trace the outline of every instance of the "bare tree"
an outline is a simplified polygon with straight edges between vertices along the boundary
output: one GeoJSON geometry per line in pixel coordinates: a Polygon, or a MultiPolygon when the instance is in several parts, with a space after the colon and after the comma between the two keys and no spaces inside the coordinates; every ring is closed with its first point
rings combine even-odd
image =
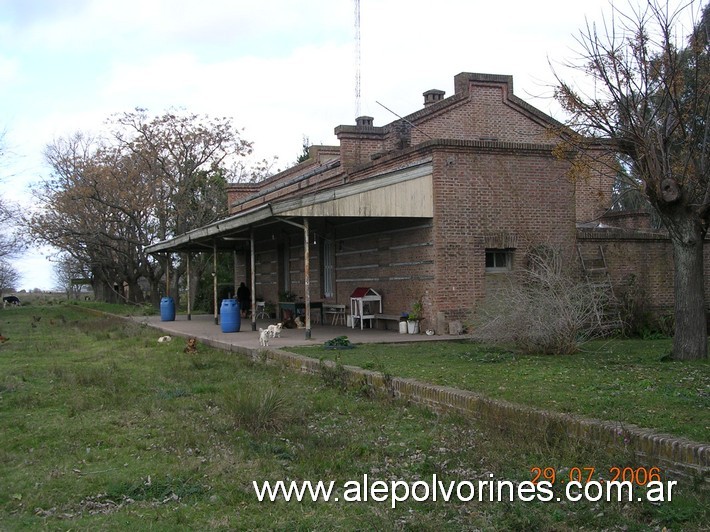
{"type": "Polygon", "coordinates": [[[511,282],[492,292],[477,311],[474,321],[474,339],[490,344],[512,348],[527,354],[569,355],[578,351],[581,344],[609,333],[605,317],[610,304],[608,292],[604,289],[585,282],[580,282],[577,275],[564,269],[560,251],[549,245],[539,244],[531,247],[528,257],[528,268],[517,272],[511,282]]]}
{"type": "Polygon", "coordinates": [[[16,269],[5,260],[0,259],[0,297],[7,290],[14,289],[19,281],[20,279],[20,274],[16,269]]]}
{"type": "Polygon", "coordinates": [[[86,270],[83,264],[67,253],[61,253],[53,268],[56,281],[56,288],[65,292],[68,299],[78,299],[83,287],[90,279],[90,274],[86,270]]]}
{"type": "Polygon", "coordinates": [[[599,26],[588,22],[577,38],[581,64],[567,65],[583,75],[577,79],[594,88],[587,91],[557,74],[556,97],[571,117],[568,124],[579,136],[565,134],[563,141],[583,158],[594,151],[588,149],[592,143],[605,149],[607,160],[622,160],[621,170],[630,169],[626,176],[628,186],[640,190],[658,214],[670,237],[674,253],[675,331],[672,356],[677,359],[698,359],[707,357],[707,330],[705,316],[703,245],[710,219],[710,42],[708,30],[710,23],[710,6],[701,9],[697,2],[691,0],[674,10],[664,0],[650,0],[635,9],[630,6],[626,13],[612,6],[612,15],[599,26]],[[684,41],[679,36],[681,18],[691,13],[697,21],[684,41]]]}
{"type": "Polygon", "coordinates": [[[239,161],[231,168],[231,181],[235,183],[258,183],[275,174],[274,167],[278,160],[277,155],[270,159],[263,159],[255,163],[247,163],[243,161],[239,161]]]}
{"type": "MultiPolygon", "coordinates": [[[[12,255],[19,251],[20,245],[19,239],[17,234],[14,230],[16,221],[18,217],[17,209],[6,201],[5,198],[0,197],[0,257],[7,257],[12,255]]],[[[0,164],[5,162],[6,151],[4,141],[4,133],[0,131],[0,164]]],[[[0,174],[0,181],[6,175],[0,174]]],[[[0,165],[0,169],[4,166],[0,165]]]]}
{"type": "Polygon", "coordinates": [[[12,227],[15,216],[11,209],[1,197],[0,200],[0,257],[5,257],[11,255],[16,251],[15,238],[10,229],[12,227]]]}

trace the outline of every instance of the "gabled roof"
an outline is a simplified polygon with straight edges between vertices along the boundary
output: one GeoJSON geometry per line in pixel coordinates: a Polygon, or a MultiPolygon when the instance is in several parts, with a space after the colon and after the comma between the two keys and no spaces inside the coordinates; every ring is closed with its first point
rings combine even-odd
{"type": "Polygon", "coordinates": [[[360,299],[368,297],[380,297],[380,294],[373,289],[369,287],[358,287],[351,293],[350,298],[356,298],[360,299]]]}
{"type": "Polygon", "coordinates": [[[425,101],[425,107],[383,127],[373,127],[371,117],[360,117],[356,126],[338,126],[336,130],[341,146],[316,146],[308,160],[256,184],[233,187],[236,214],[172,239],[146,247],[148,252],[181,251],[215,246],[229,248],[234,246],[233,240],[247,239],[250,228],[306,217],[398,217],[433,218],[432,153],[439,148],[512,152],[550,150],[550,144],[541,138],[547,127],[560,125],[555,120],[513,95],[513,76],[462,72],[454,77],[455,94],[443,99],[444,91],[430,90],[424,95],[435,93],[437,97],[425,101]],[[535,135],[512,126],[501,127],[501,113],[524,128],[530,127],[535,135]],[[482,118],[473,120],[466,104],[477,110],[483,109],[482,118]],[[450,121],[455,118],[463,127],[450,128],[450,121]],[[484,101],[483,107],[474,107],[484,101]]]}

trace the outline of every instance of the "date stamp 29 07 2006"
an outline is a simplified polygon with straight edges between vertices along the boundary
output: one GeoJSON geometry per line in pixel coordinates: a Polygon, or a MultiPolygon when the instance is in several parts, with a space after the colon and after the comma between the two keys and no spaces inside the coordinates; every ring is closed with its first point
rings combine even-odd
{"type": "Polygon", "coordinates": [[[629,482],[638,486],[644,486],[651,482],[661,481],[661,470],[657,467],[611,467],[606,470],[607,476],[603,476],[597,472],[597,468],[589,466],[565,468],[543,467],[533,466],[530,470],[532,476],[531,481],[535,483],[546,481],[553,485],[557,483],[577,482],[584,484],[597,480],[615,482],[629,482]]]}
{"type": "MultiPolygon", "coordinates": [[[[677,481],[662,481],[660,467],[610,467],[602,472],[591,466],[565,468],[543,467],[534,466],[530,468],[531,478],[531,483],[541,489],[552,489],[563,490],[566,501],[578,501],[584,499],[591,501],[605,500],[610,501],[647,501],[656,503],[672,501],[672,488],[677,485],[677,481]]],[[[555,500],[559,501],[563,499],[558,496],[555,500]]]]}

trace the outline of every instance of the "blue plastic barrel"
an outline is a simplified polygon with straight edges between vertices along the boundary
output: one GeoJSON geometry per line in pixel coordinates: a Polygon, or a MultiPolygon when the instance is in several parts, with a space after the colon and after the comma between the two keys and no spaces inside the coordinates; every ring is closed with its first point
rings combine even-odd
{"type": "Polygon", "coordinates": [[[220,311],[221,319],[221,329],[223,333],[235,332],[239,332],[241,323],[240,308],[237,299],[224,299],[222,302],[220,311]]]}
{"type": "Polygon", "coordinates": [[[175,307],[174,301],[172,297],[162,297],[160,305],[161,321],[174,321],[176,312],[175,307]]]}

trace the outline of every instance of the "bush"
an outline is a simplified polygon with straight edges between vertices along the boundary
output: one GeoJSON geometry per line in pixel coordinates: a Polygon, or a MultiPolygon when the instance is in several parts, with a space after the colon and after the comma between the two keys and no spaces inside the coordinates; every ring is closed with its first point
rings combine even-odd
{"type": "Polygon", "coordinates": [[[620,315],[624,326],[624,334],[629,337],[639,337],[645,339],[655,339],[672,337],[674,332],[674,313],[661,313],[652,311],[649,307],[647,293],[639,283],[637,275],[632,273],[625,278],[618,289],[618,295],[620,315]]]}
{"type": "Polygon", "coordinates": [[[510,284],[491,294],[479,310],[473,324],[473,339],[496,345],[511,347],[523,353],[558,354],[573,354],[583,342],[603,336],[605,332],[604,317],[610,302],[609,292],[605,289],[580,280],[572,274],[563,270],[557,254],[547,249],[544,254],[531,254],[529,268],[513,276],[510,284]]]}
{"type": "Polygon", "coordinates": [[[295,414],[290,400],[283,391],[273,388],[268,388],[264,390],[243,389],[227,395],[226,411],[230,413],[237,427],[254,432],[260,432],[277,429],[293,418],[295,414]]]}

